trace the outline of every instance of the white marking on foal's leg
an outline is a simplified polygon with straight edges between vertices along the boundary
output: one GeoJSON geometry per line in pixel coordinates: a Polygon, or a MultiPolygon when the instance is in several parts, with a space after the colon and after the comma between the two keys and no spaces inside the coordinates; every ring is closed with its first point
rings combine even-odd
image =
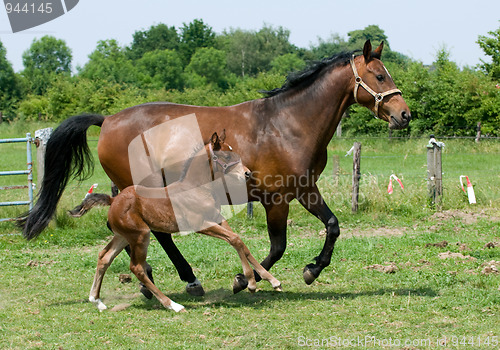
{"type": "Polygon", "coordinates": [[[174,310],[175,312],[179,312],[185,309],[184,306],[181,305],[171,300],[171,302],[168,308],[174,310]]]}
{"type": "Polygon", "coordinates": [[[96,299],[92,296],[89,296],[89,301],[92,303],[96,305],[96,306],[99,310],[101,312],[106,309],[107,309],[107,307],[100,299],[96,299]]]}

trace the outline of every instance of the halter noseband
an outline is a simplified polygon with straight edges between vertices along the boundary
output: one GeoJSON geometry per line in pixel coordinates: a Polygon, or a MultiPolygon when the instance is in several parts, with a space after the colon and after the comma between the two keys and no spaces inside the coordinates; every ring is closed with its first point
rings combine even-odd
{"type": "Polygon", "coordinates": [[[381,93],[377,93],[366,84],[358,74],[354,61],[354,54],[349,61],[351,65],[355,79],[354,96],[355,101],[359,104],[357,97],[357,92],[360,85],[369,93],[374,97],[375,101],[375,105],[373,111],[376,118],[379,118],[378,111],[379,105],[386,96],[397,93],[401,93],[400,89],[395,88],[381,93]]]}
{"type": "Polygon", "coordinates": [[[212,160],[214,175],[215,173],[215,168],[218,164],[219,165],[223,171],[223,174],[226,174],[227,170],[231,167],[241,162],[240,161],[240,160],[227,163],[223,162],[214,152],[212,146],[212,144],[209,144],[210,155],[212,160]]]}

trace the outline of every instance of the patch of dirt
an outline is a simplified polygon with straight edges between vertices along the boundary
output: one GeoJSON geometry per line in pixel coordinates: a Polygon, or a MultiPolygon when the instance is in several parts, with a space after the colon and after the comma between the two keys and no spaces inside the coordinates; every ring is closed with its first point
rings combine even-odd
{"type": "Polygon", "coordinates": [[[44,266],[59,263],[59,261],[49,260],[51,261],[46,261],[42,262],[34,260],[30,260],[26,265],[27,267],[31,267],[44,266]]]}
{"type": "Polygon", "coordinates": [[[457,245],[459,245],[459,250],[462,251],[472,251],[472,249],[468,247],[465,243],[462,243],[458,242],[457,245]]]}
{"type": "Polygon", "coordinates": [[[406,227],[397,228],[379,227],[378,228],[364,229],[342,229],[341,234],[339,238],[366,237],[371,237],[375,236],[380,237],[386,237],[403,236],[407,231],[406,227]]]}
{"type": "Polygon", "coordinates": [[[437,254],[440,259],[446,259],[451,258],[453,259],[458,258],[463,260],[467,260],[472,261],[477,259],[468,255],[465,256],[461,253],[453,253],[449,251],[446,252],[437,254]]]}
{"type": "Polygon", "coordinates": [[[115,312],[123,311],[131,306],[132,305],[127,303],[123,303],[118,305],[117,305],[110,309],[110,311],[115,312]]]}
{"type": "Polygon", "coordinates": [[[448,211],[437,212],[430,217],[439,221],[446,221],[450,219],[459,219],[464,223],[469,225],[474,224],[480,219],[486,218],[492,221],[500,221],[500,217],[491,216],[482,211],[478,213],[469,212],[465,212],[458,210],[446,210],[448,211]]]}
{"type": "Polygon", "coordinates": [[[432,246],[435,247],[443,248],[447,246],[448,244],[448,242],[444,240],[442,242],[434,243],[428,243],[424,246],[427,248],[432,246]]]}
{"type": "Polygon", "coordinates": [[[125,303],[128,301],[136,299],[140,299],[143,295],[139,292],[134,292],[136,293],[127,294],[123,294],[113,293],[112,295],[106,296],[105,300],[104,300],[106,304],[121,303],[119,304],[125,303]]]}
{"type": "Polygon", "coordinates": [[[420,259],[419,261],[418,259],[418,265],[414,266],[413,265],[411,262],[408,266],[409,267],[414,271],[417,271],[428,268],[433,265],[432,264],[432,263],[424,259],[420,259]]]}
{"type": "MultiPolygon", "coordinates": [[[[353,227],[341,227],[341,233],[339,239],[348,239],[354,237],[399,237],[412,232],[420,228],[425,227],[430,231],[437,231],[448,221],[455,219],[460,221],[468,225],[477,223],[478,219],[487,219],[494,222],[500,221],[500,217],[489,214],[487,210],[483,210],[479,212],[466,212],[458,210],[446,210],[448,211],[436,212],[428,220],[432,222],[428,227],[425,222],[417,222],[411,227],[388,227],[384,226],[378,227],[365,227],[361,228],[353,227]]],[[[315,236],[326,237],[326,229],[324,228],[318,231],[310,228],[298,227],[296,223],[290,218],[287,222],[287,226],[302,230],[304,236],[315,236]]],[[[449,242],[443,241],[444,242],[429,243],[424,246],[428,247],[433,246],[440,248],[445,248],[449,242]]],[[[500,242],[490,242],[486,248],[500,247],[500,242]]],[[[469,250],[469,246],[464,245],[459,248],[461,250],[469,250]]],[[[459,227],[455,227],[455,230],[459,230],[459,227]]],[[[462,244],[461,241],[458,245],[462,244]]]]}
{"type": "Polygon", "coordinates": [[[499,270],[498,267],[500,267],[500,261],[491,260],[491,261],[483,263],[481,266],[484,269],[480,272],[485,275],[494,274],[499,274],[499,270]]]}
{"type": "Polygon", "coordinates": [[[373,270],[385,273],[396,273],[394,272],[398,271],[398,267],[393,263],[388,264],[390,265],[384,265],[376,264],[364,267],[364,269],[371,270],[373,270]]]}

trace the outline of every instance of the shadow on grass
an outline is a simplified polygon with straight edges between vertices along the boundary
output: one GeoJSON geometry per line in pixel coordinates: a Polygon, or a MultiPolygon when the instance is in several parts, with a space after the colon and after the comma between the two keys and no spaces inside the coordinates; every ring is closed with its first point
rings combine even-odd
{"type": "MultiPolygon", "coordinates": [[[[273,303],[280,302],[285,302],[322,301],[345,299],[352,300],[363,297],[384,296],[382,295],[393,296],[408,297],[408,295],[426,297],[432,298],[438,296],[438,292],[429,287],[413,288],[407,288],[397,289],[385,288],[356,292],[335,293],[333,292],[289,292],[259,291],[253,294],[244,291],[234,295],[231,290],[222,288],[216,290],[208,291],[204,297],[193,297],[185,293],[167,293],[167,296],[176,302],[186,306],[188,310],[196,310],[201,308],[214,307],[236,308],[247,307],[258,309],[271,307],[273,303]]],[[[127,310],[133,309],[142,310],[154,310],[162,308],[161,304],[154,298],[150,300],[146,299],[139,293],[134,293],[120,296],[112,295],[103,298],[104,303],[110,308],[121,301],[126,301],[131,303],[127,310]]],[[[68,300],[48,305],[49,307],[88,303],[88,299],[79,299],[75,300],[68,300]]]]}
{"type": "Polygon", "coordinates": [[[190,308],[195,309],[209,305],[214,306],[235,307],[235,308],[243,306],[248,307],[252,307],[257,309],[266,307],[275,302],[287,301],[294,302],[299,302],[307,300],[316,301],[323,301],[345,299],[351,300],[362,297],[368,297],[388,295],[408,297],[409,294],[413,296],[436,297],[438,292],[428,287],[410,289],[406,288],[400,289],[381,288],[373,290],[354,292],[337,293],[333,292],[289,292],[259,291],[254,294],[246,292],[241,292],[237,294],[233,294],[231,290],[223,289],[208,291],[204,298],[196,299],[186,294],[171,294],[168,296],[177,302],[190,304],[190,308]]]}

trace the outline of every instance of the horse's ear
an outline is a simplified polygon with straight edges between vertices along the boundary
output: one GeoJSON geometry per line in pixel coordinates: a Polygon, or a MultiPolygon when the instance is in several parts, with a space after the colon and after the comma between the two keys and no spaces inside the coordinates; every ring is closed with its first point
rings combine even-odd
{"type": "Polygon", "coordinates": [[[225,141],[226,137],[226,131],[224,128],[220,137],[220,141],[223,143],[225,141]]]}
{"type": "Polygon", "coordinates": [[[364,45],[363,51],[363,55],[365,59],[366,64],[367,63],[371,60],[372,50],[372,46],[370,40],[367,40],[364,45]]]}
{"type": "Polygon", "coordinates": [[[213,149],[216,150],[220,149],[220,142],[219,137],[215,131],[211,138],[211,144],[213,149]]]}
{"type": "Polygon", "coordinates": [[[375,50],[373,54],[374,56],[380,59],[384,45],[384,41],[382,41],[379,46],[375,50]]]}

